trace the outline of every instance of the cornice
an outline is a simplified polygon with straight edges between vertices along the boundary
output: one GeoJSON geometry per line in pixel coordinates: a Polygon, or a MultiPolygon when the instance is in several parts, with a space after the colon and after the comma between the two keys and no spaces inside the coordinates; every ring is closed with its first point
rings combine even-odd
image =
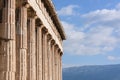
{"type": "Polygon", "coordinates": [[[54,24],[55,24],[56,27],[61,36],[61,37],[64,41],[66,38],[66,37],[62,24],[61,24],[59,19],[56,13],[56,11],[54,5],[51,0],[42,0],[42,3],[43,1],[45,8],[46,6],[47,11],[52,19],[54,24]]]}

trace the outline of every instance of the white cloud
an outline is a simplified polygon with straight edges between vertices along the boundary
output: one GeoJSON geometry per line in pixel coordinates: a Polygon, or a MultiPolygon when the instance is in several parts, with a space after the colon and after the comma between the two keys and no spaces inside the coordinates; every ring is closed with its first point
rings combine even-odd
{"type": "Polygon", "coordinates": [[[120,10],[114,9],[110,10],[106,9],[101,9],[103,10],[98,10],[90,12],[86,14],[82,15],[82,17],[86,19],[88,23],[92,23],[91,22],[93,23],[102,22],[100,23],[111,22],[120,20],[120,16],[119,13],[120,15],[120,10]]]}
{"type": "Polygon", "coordinates": [[[117,48],[119,47],[120,41],[120,10],[116,8],[114,9],[105,9],[93,11],[85,14],[81,15],[81,19],[83,19],[85,25],[82,27],[79,26],[79,27],[74,24],[72,24],[68,22],[62,21],[62,23],[65,29],[65,31],[67,35],[67,39],[64,43],[65,54],[66,53],[67,53],[79,55],[91,55],[104,54],[108,52],[113,51],[117,48]]]}
{"type": "Polygon", "coordinates": [[[84,32],[78,31],[76,30],[79,30],[74,28],[76,28],[75,25],[71,24],[68,23],[63,21],[62,23],[64,26],[66,34],[67,32],[67,37],[71,39],[72,39],[72,40],[77,38],[79,40],[83,39],[85,35],[84,36],[84,32]],[[74,35],[74,36],[73,37],[73,35],[74,35]]]}
{"type": "Polygon", "coordinates": [[[65,16],[69,16],[79,14],[73,9],[79,8],[79,6],[77,5],[71,5],[61,8],[58,12],[57,10],[58,15],[65,16]]]}
{"type": "Polygon", "coordinates": [[[80,30],[80,28],[76,28],[75,25],[65,22],[62,22],[64,27],[65,27],[65,31],[67,35],[67,39],[64,43],[64,48],[66,53],[69,53],[79,55],[89,55],[104,54],[106,52],[114,50],[117,46],[119,42],[117,36],[113,35],[114,31],[114,28],[106,26],[101,26],[91,27],[87,32],[83,31],[80,30]]]}
{"type": "Polygon", "coordinates": [[[63,68],[75,67],[79,67],[84,65],[76,64],[63,64],[65,63],[62,64],[63,68]]]}
{"type": "Polygon", "coordinates": [[[107,56],[108,60],[113,61],[117,59],[113,56],[108,56],[108,58],[107,56]]]}
{"type": "Polygon", "coordinates": [[[120,57],[112,56],[107,56],[107,59],[111,61],[115,61],[120,60],[120,57]]]}

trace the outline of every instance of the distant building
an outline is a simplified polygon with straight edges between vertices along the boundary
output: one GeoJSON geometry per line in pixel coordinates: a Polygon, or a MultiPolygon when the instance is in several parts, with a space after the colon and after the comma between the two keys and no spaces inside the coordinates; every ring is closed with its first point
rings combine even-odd
{"type": "Polygon", "coordinates": [[[61,25],[57,16],[53,5],[51,1],[52,0],[0,0],[0,80],[62,80],[62,65],[61,58],[63,53],[62,42],[66,39],[64,31],[62,25],[61,25]]]}

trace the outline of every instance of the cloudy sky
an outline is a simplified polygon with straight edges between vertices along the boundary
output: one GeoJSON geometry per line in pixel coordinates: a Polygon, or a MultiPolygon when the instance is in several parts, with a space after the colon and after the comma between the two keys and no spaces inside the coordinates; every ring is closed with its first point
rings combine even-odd
{"type": "Polygon", "coordinates": [[[63,25],[67,36],[67,40],[65,41],[64,42],[64,48],[63,63],[63,67],[75,66],[88,65],[98,65],[115,64],[119,64],[120,62],[120,0],[53,0],[53,2],[56,8],[57,12],[58,15],[63,25]]]}

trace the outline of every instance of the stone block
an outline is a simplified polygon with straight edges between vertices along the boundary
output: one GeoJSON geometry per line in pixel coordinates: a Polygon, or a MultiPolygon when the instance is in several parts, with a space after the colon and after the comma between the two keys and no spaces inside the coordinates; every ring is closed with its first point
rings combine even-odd
{"type": "Polygon", "coordinates": [[[11,40],[15,39],[15,29],[14,24],[4,23],[0,23],[0,39],[7,40],[11,40]]]}
{"type": "Polygon", "coordinates": [[[0,71],[0,80],[5,80],[5,78],[4,71],[0,71]]]}
{"type": "Polygon", "coordinates": [[[15,80],[15,72],[9,71],[4,71],[3,73],[4,75],[3,80],[15,80]]]}
{"type": "Polygon", "coordinates": [[[16,79],[19,80],[21,79],[26,80],[27,78],[27,53],[26,49],[18,49],[17,52],[18,50],[17,57],[17,64],[16,62],[17,66],[16,75],[16,79]]]}
{"type": "Polygon", "coordinates": [[[7,71],[7,57],[2,55],[0,55],[0,71],[7,71]]]}
{"type": "Polygon", "coordinates": [[[0,38],[7,40],[11,39],[15,39],[15,11],[16,10],[12,9],[3,8],[3,12],[2,15],[3,13],[2,19],[2,23],[0,23],[0,29],[1,35],[0,33],[0,38]]]}
{"type": "Polygon", "coordinates": [[[7,41],[2,41],[0,48],[1,48],[0,52],[4,52],[0,55],[0,72],[1,70],[6,71],[10,71],[15,72],[16,70],[16,58],[15,45],[15,41],[11,40],[12,41],[9,41],[5,42],[7,41]]]}
{"type": "Polygon", "coordinates": [[[8,23],[15,24],[15,9],[7,8],[3,8],[3,15],[2,22],[4,23],[8,23]]]}

